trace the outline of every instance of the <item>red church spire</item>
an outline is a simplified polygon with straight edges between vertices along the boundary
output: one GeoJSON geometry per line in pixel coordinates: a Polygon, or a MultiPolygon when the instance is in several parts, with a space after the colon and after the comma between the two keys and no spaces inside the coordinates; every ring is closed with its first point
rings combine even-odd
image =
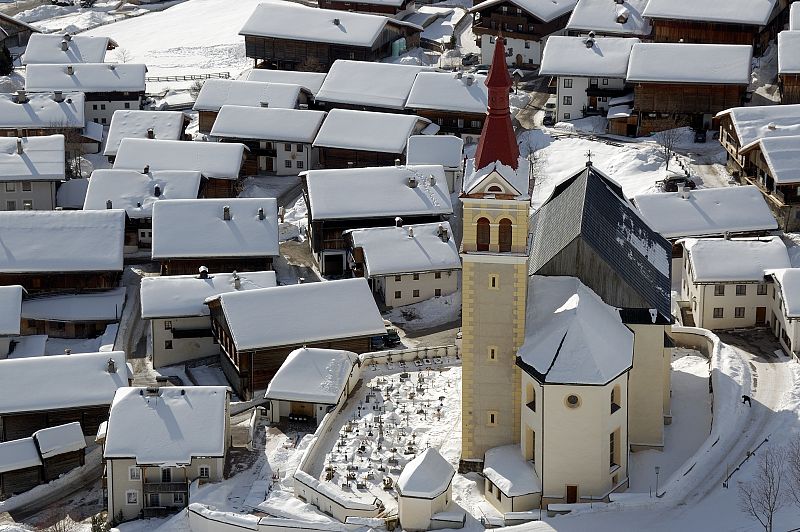
{"type": "Polygon", "coordinates": [[[475,170],[481,169],[497,161],[516,170],[518,166],[519,151],[512,125],[509,102],[509,91],[512,85],[512,80],[506,65],[504,41],[503,37],[497,37],[491,67],[485,83],[488,88],[488,111],[475,156],[475,170]]]}

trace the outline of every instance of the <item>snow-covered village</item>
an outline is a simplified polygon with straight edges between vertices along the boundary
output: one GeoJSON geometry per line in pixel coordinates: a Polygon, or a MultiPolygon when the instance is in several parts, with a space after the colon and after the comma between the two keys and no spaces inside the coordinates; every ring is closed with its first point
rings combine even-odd
{"type": "Polygon", "coordinates": [[[425,532],[430,530],[536,532],[800,531],[800,3],[793,0],[0,0],[0,532],[425,532]]]}

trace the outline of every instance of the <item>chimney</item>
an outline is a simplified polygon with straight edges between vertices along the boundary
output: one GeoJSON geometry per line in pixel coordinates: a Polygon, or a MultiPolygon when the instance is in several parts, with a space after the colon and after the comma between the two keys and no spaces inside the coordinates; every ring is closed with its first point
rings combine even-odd
{"type": "Polygon", "coordinates": [[[471,86],[474,82],[474,77],[470,75],[465,78],[467,87],[468,86],[471,86]]]}
{"type": "Polygon", "coordinates": [[[157,386],[149,386],[145,388],[145,395],[152,396],[158,396],[159,394],[159,387],[157,386]]]}
{"type": "Polygon", "coordinates": [[[117,365],[114,359],[110,357],[107,361],[107,367],[106,369],[109,374],[116,373],[117,371],[117,365]]]}
{"type": "Polygon", "coordinates": [[[444,243],[448,242],[450,237],[448,229],[447,229],[441,224],[439,224],[437,229],[437,233],[440,238],[444,243]]]}
{"type": "Polygon", "coordinates": [[[116,67],[116,65],[114,64],[109,64],[109,70],[114,71],[115,71],[116,67]]]}
{"type": "Polygon", "coordinates": [[[340,19],[338,18],[334,18],[333,21],[332,21],[335,26],[339,26],[340,24],[340,19]]]}
{"type": "Polygon", "coordinates": [[[163,386],[166,386],[168,382],[168,376],[158,375],[155,380],[156,380],[156,384],[157,388],[159,388],[163,386]]]}
{"type": "Polygon", "coordinates": [[[70,34],[69,33],[65,33],[63,37],[63,40],[68,42],[72,40],[72,38],[70,34]]]}
{"type": "Polygon", "coordinates": [[[777,125],[773,122],[770,122],[767,126],[768,129],[771,130],[775,130],[777,129],[777,125]]]}
{"type": "Polygon", "coordinates": [[[436,182],[436,179],[434,175],[430,175],[429,178],[429,182],[430,186],[435,186],[436,182]]]}
{"type": "Polygon", "coordinates": [[[725,240],[729,240],[731,239],[731,235],[729,231],[725,231],[724,234],[724,238],[725,240]]]}
{"type": "Polygon", "coordinates": [[[416,188],[418,185],[418,181],[416,177],[412,175],[408,177],[407,183],[409,188],[416,188]]]}
{"type": "Polygon", "coordinates": [[[72,349],[66,348],[64,350],[64,355],[71,355],[72,351],[70,350],[72,349]]]}
{"type": "Polygon", "coordinates": [[[61,46],[61,50],[65,52],[68,50],[69,46],[69,41],[65,40],[62,40],[60,46],[61,46]]]}
{"type": "Polygon", "coordinates": [[[148,128],[147,131],[147,138],[149,139],[153,139],[155,138],[154,129],[152,128],[148,128]]]}
{"type": "Polygon", "coordinates": [[[401,166],[401,159],[397,158],[396,158],[394,162],[396,168],[401,166]]]}
{"type": "Polygon", "coordinates": [[[146,174],[150,173],[150,165],[145,165],[145,168],[144,166],[142,174],[146,174]]]}
{"type": "Polygon", "coordinates": [[[208,272],[208,268],[204,266],[200,266],[198,270],[199,273],[198,278],[201,279],[208,279],[209,275],[208,272]]]}
{"type": "Polygon", "coordinates": [[[58,103],[60,103],[64,101],[63,91],[54,91],[54,101],[58,103]]]}
{"type": "Polygon", "coordinates": [[[230,206],[226,205],[224,206],[223,207],[223,219],[226,221],[231,221],[230,206]]]}
{"type": "Polygon", "coordinates": [[[136,205],[137,208],[141,208],[142,207],[142,203],[141,202],[137,202],[136,205]]]}
{"type": "Polygon", "coordinates": [[[20,89],[16,91],[16,99],[17,103],[22,104],[27,103],[28,99],[27,94],[25,90],[20,89]]]}
{"type": "Polygon", "coordinates": [[[401,217],[397,216],[396,218],[395,216],[395,226],[399,228],[403,227],[403,220],[401,217]]]}
{"type": "Polygon", "coordinates": [[[688,187],[683,186],[679,186],[678,188],[678,192],[679,196],[683,199],[689,199],[690,195],[691,195],[690,190],[688,187]]]}
{"type": "Polygon", "coordinates": [[[154,187],[154,196],[157,198],[161,196],[161,188],[157,183],[154,187]]]}
{"type": "Polygon", "coordinates": [[[241,281],[240,277],[236,271],[235,270],[232,272],[232,276],[234,283],[234,287],[237,291],[241,289],[241,281]]]}
{"type": "Polygon", "coordinates": [[[261,107],[264,108],[268,108],[269,106],[269,102],[267,101],[261,101],[260,104],[261,107]]]}
{"type": "Polygon", "coordinates": [[[259,206],[258,213],[258,219],[260,220],[264,220],[265,218],[264,209],[260,207],[259,206]]]}
{"type": "Polygon", "coordinates": [[[21,138],[17,138],[16,143],[16,150],[17,154],[22,154],[23,152],[23,142],[21,138]]]}
{"type": "Polygon", "coordinates": [[[66,73],[71,76],[72,75],[74,75],[74,68],[72,65],[68,65],[66,68],[66,73]]]}
{"type": "Polygon", "coordinates": [[[455,78],[458,79],[462,79],[463,74],[462,73],[461,71],[457,71],[455,75],[455,78]]]}
{"type": "Polygon", "coordinates": [[[408,227],[407,231],[409,239],[410,238],[414,238],[414,232],[412,227],[408,227]]]}
{"type": "Polygon", "coordinates": [[[593,47],[595,42],[593,38],[591,36],[584,41],[586,48],[591,48],[593,47]]]}
{"type": "Polygon", "coordinates": [[[112,209],[112,200],[108,199],[106,202],[106,209],[112,209]]]}

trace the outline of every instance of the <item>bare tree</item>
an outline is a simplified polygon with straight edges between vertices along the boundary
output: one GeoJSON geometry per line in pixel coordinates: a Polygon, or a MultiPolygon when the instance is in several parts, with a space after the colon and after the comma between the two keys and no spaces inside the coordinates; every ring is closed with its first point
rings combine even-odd
{"type": "Polygon", "coordinates": [[[193,82],[189,88],[189,92],[192,96],[195,100],[198,96],[203,86],[204,82],[203,80],[197,80],[193,82]]]}
{"type": "Polygon", "coordinates": [[[669,170],[669,164],[675,148],[680,140],[682,135],[682,129],[677,127],[657,132],[653,136],[657,144],[661,147],[662,153],[666,163],[666,170],[669,170]]]}
{"type": "Polygon", "coordinates": [[[297,70],[301,71],[312,72],[325,72],[325,69],[319,59],[312,56],[308,56],[303,62],[299,64],[297,70]]]}
{"type": "Polygon", "coordinates": [[[785,449],[780,448],[766,448],[760,456],[753,480],[741,484],[739,488],[739,509],[748,514],[759,522],[764,528],[766,532],[772,532],[774,515],[787,501],[784,482],[786,471],[787,454],[785,449]]]}
{"type": "Polygon", "coordinates": [[[120,47],[115,50],[115,55],[117,62],[122,63],[127,63],[133,60],[133,56],[130,51],[123,47],[120,47]]]}
{"type": "Polygon", "coordinates": [[[83,155],[83,144],[85,140],[82,134],[76,128],[71,126],[65,121],[52,121],[49,125],[53,129],[53,133],[59,133],[64,135],[65,145],[65,169],[66,175],[70,178],[78,178],[83,177],[82,165],[83,155]]]}
{"type": "Polygon", "coordinates": [[[800,439],[793,439],[786,445],[786,467],[788,478],[789,495],[796,505],[800,508],[800,439]]]}

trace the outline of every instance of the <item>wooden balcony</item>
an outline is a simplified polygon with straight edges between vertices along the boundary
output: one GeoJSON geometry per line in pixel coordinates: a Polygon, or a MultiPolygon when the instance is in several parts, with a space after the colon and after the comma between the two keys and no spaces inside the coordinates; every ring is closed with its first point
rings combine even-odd
{"type": "Polygon", "coordinates": [[[188,493],[188,482],[145,482],[143,486],[143,490],[145,494],[152,493],[160,493],[183,492],[188,493]]]}

